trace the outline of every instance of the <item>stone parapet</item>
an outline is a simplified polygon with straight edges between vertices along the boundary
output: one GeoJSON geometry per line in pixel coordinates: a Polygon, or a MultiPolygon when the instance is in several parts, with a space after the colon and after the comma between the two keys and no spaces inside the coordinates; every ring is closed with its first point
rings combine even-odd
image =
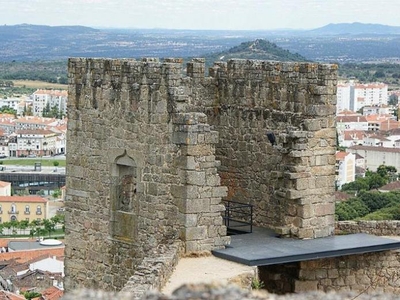
{"type": "Polygon", "coordinates": [[[142,299],[143,296],[150,291],[155,290],[160,290],[166,283],[173,272],[183,252],[183,245],[179,242],[169,246],[162,246],[152,252],[137,266],[136,270],[122,289],[120,293],[130,293],[131,297],[130,299],[142,299]]]}
{"type": "Polygon", "coordinates": [[[389,220],[385,221],[342,221],[336,222],[336,234],[344,234],[365,233],[370,234],[378,236],[400,236],[400,221],[389,220]]]}

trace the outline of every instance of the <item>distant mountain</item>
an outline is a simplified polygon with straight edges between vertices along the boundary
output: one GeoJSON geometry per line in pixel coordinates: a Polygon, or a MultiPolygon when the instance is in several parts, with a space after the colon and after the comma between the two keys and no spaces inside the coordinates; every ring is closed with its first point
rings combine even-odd
{"type": "Polygon", "coordinates": [[[275,44],[263,39],[257,39],[253,41],[244,42],[239,45],[232,48],[228,50],[213,54],[206,55],[206,59],[208,62],[221,61],[226,61],[233,58],[248,59],[268,60],[289,61],[306,61],[306,58],[296,53],[294,54],[280,47],[275,44]]]}
{"type": "Polygon", "coordinates": [[[400,40],[400,28],[382,25],[353,23],[354,24],[332,24],[310,31],[297,31],[293,30],[277,31],[260,30],[256,31],[200,30],[146,29],[97,29],[81,26],[50,26],[25,24],[0,26],[0,62],[45,61],[65,60],[69,57],[107,57],[111,58],[174,57],[188,58],[193,57],[204,57],[208,53],[217,53],[208,55],[207,61],[222,60],[230,58],[242,58],[272,60],[305,60],[304,56],[309,60],[323,62],[350,62],[395,60],[399,58],[400,40]]]}
{"type": "Polygon", "coordinates": [[[308,31],[310,33],[314,34],[337,35],[385,35],[400,34],[400,27],[396,26],[392,26],[377,24],[370,24],[360,23],[354,22],[356,23],[349,23],[329,24],[323,27],[308,31]]]}

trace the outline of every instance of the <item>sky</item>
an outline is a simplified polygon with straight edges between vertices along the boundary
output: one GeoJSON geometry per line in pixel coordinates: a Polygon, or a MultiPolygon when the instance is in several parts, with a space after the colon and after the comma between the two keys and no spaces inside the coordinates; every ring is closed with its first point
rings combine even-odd
{"type": "Polygon", "coordinates": [[[312,29],[324,26],[330,23],[350,23],[354,22],[373,23],[396,26],[400,26],[400,0],[0,0],[0,24],[14,25],[22,23],[44,25],[80,25],[94,27],[125,28],[163,28],[170,29],[255,30],[290,29],[312,29]]]}

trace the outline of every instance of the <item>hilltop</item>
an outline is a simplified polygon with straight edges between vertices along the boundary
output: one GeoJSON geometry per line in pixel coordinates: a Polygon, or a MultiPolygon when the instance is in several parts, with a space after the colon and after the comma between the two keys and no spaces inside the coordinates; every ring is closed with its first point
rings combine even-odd
{"type": "Polygon", "coordinates": [[[307,61],[306,58],[296,53],[294,54],[287,50],[280,47],[275,44],[263,39],[257,39],[253,41],[244,42],[239,45],[218,53],[206,55],[206,61],[212,62],[217,61],[226,61],[233,58],[248,59],[268,60],[287,61],[307,61]]]}

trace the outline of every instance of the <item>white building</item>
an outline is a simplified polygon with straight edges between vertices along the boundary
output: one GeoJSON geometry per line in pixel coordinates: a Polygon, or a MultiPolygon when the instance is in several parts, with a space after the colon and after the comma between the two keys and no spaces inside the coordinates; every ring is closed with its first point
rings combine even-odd
{"type": "Polygon", "coordinates": [[[23,99],[21,98],[14,97],[12,98],[0,99],[0,107],[9,107],[17,111],[18,111],[18,106],[23,99]]]}
{"type": "Polygon", "coordinates": [[[15,130],[28,130],[45,129],[49,127],[50,126],[57,126],[59,122],[59,120],[52,118],[47,118],[31,116],[27,116],[25,117],[21,117],[17,119],[14,121],[15,125],[15,130]]]}
{"type": "Polygon", "coordinates": [[[355,179],[355,170],[356,164],[355,159],[355,155],[351,153],[343,152],[337,152],[336,155],[336,160],[337,176],[336,180],[338,189],[341,189],[342,185],[346,183],[353,182],[355,179]]]}
{"type": "Polygon", "coordinates": [[[43,111],[49,104],[49,108],[56,107],[62,114],[66,115],[67,111],[67,101],[68,95],[67,91],[55,90],[38,90],[33,93],[32,97],[33,101],[33,116],[43,116],[43,111]]]}
{"type": "Polygon", "coordinates": [[[395,119],[394,112],[395,108],[391,107],[393,106],[384,105],[381,105],[377,106],[364,106],[362,112],[364,116],[373,115],[381,115],[390,116],[390,118],[395,119]]]}
{"type": "Polygon", "coordinates": [[[395,143],[386,137],[374,134],[371,135],[367,136],[364,137],[363,144],[365,146],[385,147],[389,148],[393,148],[395,143]]]}
{"type": "Polygon", "coordinates": [[[340,83],[338,83],[337,88],[337,97],[336,114],[337,114],[343,111],[351,109],[350,108],[350,84],[340,83]]]}
{"type": "Polygon", "coordinates": [[[368,121],[365,116],[359,115],[349,115],[341,116],[343,115],[338,115],[336,119],[337,123],[337,128],[338,132],[342,132],[346,130],[356,130],[367,131],[368,129],[368,121]]]}
{"type": "Polygon", "coordinates": [[[388,85],[381,83],[371,83],[369,84],[355,84],[350,87],[350,106],[353,111],[357,111],[365,106],[379,106],[383,104],[387,106],[388,100],[388,85]]]}
{"type": "Polygon", "coordinates": [[[388,85],[381,83],[374,83],[364,84],[354,83],[354,80],[349,82],[339,82],[337,86],[337,113],[346,110],[358,111],[365,106],[376,106],[387,105],[388,101],[388,85]]]}
{"type": "Polygon", "coordinates": [[[52,131],[48,130],[38,129],[40,130],[21,130],[16,132],[17,138],[17,156],[27,156],[31,155],[36,156],[43,156],[56,154],[56,148],[57,134],[52,131]]]}
{"type": "Polygon", "coordinates": [[[400,171],[400,148],[391,148],[371,146],[352,146],[346,150],[354,154],[358,153],[360,155],[365,158],[365,164],[366,168],[370,170],[375,172],[380,165],[393,166],[400,171]]]}
{"type": "Polygon", "coordinates": [[[40,270],[45,272],[54,273],[60,273],[63,278],[64,276],[64,264],[63,260],[60,260],[55,257],[50,257],[34,262],[29,265],[29,270],[33,271],[36,270],[40,270]]]}
{"type": "Polygon", "coordinates": [[[365,135],[366,135],[365,131],[361,130],[346,130],[338,132],[338,138],[339,146],[344,147],[349,147],[357,145],[363,145],[365,135]]]}

